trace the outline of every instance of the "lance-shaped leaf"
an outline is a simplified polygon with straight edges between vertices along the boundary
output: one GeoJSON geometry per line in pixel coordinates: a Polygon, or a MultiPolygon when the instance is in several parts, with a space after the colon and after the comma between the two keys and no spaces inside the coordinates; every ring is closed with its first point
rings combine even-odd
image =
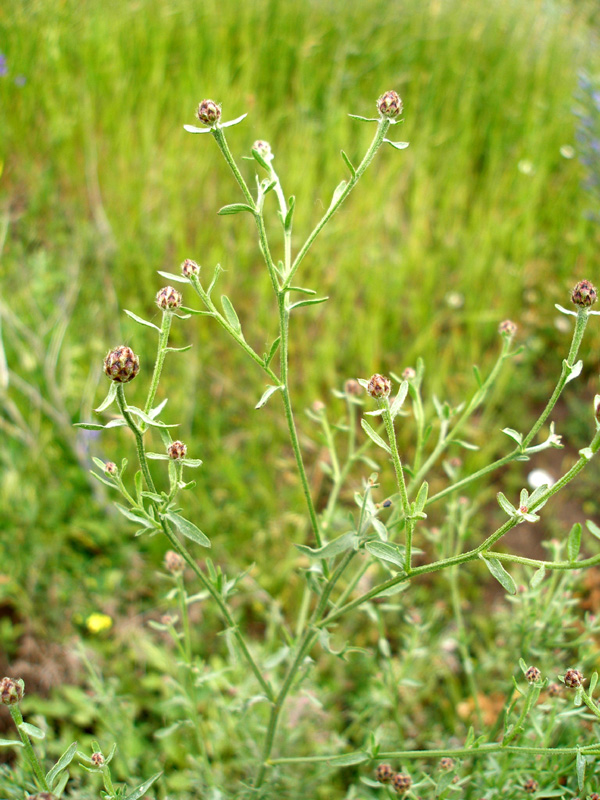
{"type": "Polygon", "coordinates": [[[98,413],[100,413],[107,409],[114,401],[116,399],[117,391],[117,383],[112,381],[107,395],[105,399],[98,408],[94,410],[98,413]]]}
{"type": "Polygon", "coordinates": [[[489,558],[480,553],[480,557],[484,562],[490,572],[509,594],[516,594],[516,586],[514,580],[502,565],[499,559],[493,557],[489,558]]]}
{"type": "Polygon", "coordinates": [[[583,362],[581,359],[572,366],[570,366],[566,360],[563,363],[567,366],[569,370],[568,374],[566,378],[566,383],[567,383],[577,378],[580,374],[582,370],[583,366],[583,362]]]}
{"type": "Polygon", "coordinates": [[[383,141],[389,144],[394,148],[398,150],[402,150],[407,148],[410,144],[407,142],[392,142],[392,141],[388,139],[384,139],[383,141]]]}
{"type": "Polygon", "coordinates": [[[74,742],[62,755],[53,767],[49,771],[46,776],[46,780],[51,791],[60,772],[67,768],[73,759],[77,751],[77,742],[74,742]]]}
{"type": "Polygon", "coordinates": [[[352,178],[354,179],[356,175],[356,171],[349,158],[346,153],[342,150],[341,149],[341,154],[344,161],[350,171],[352,178]]]}
{"type": "Polygon", "coordinates": [[[146,794],[148,789],[161,777],[162,773],[163,772],[159,772],[143,783],[137,786],[131,793],[126,796],[125,800],[139,800],[139,798],[146,794]]]}
{"type": "Polygon", "coordinates": [[[572,527],[569,534],[567,542],[567,553],[569,561],[573,562],[576,561],[579,553],[581,543],[582,527],[580,523],[575,523],[572,527]]]}
{"type": "Polygon", "coordinates": [[[358,542],[358,537],[354,531],[350,531],[338,537],[320,548],[313,548],[303,545],[296,545],[296,548],[302,553],[314,559],[324,559],[333,557],[350,549],[356,549],[358,542]]]}
{"type": "Polygon", "coordinates": [[[36,726],[26,722],[23,722],[18,725],[18,728],[28,735],[28,736],[37,740],[43,740],[46,735],[43,730],[36,726]]]}
{"type": "Polygon", "coordinates": [[[405,564],[405,548],[402,546],[380,541],[366,542],[365,549],[377,558],[394,564],[404,570],[405,564]]]}
{"type": "Polygon", "coordinates": [[[363,752],[356,752],[344,755],[334,756],[327,760],[327,763],[334,766],[339,767],[351,766],[363,763],[369,760],[369,756],[363,752]]]}
{"type": "Polygon", "coordinates": [[[507,427],[501,431],[514,440],[517,444],[521,445],[523,439],[523,435],[517,431],[511,428],[507,427]]]}
{"type": "Polygon", "coordinates": [[[230,300],[226,295],[221,295],[221,301],[226,320],[238,335],[243,338],[241,326],[238,316],[230,300]]]}
{"type": "Polygon", "coordinates": [[[408,392],[409,386],[408,381],[403,381],[400,386],[398,392],[391,405],[390,409],[390,413],[393,419],[398,414],[406,398],[408,392]]]}
{"type": "Polygon", "coordinates": [[[371,122],[369,121],[380,122],[379,118],[367,118],[359,115],[349,114],[348,115],[348,116],[354,119],[356,119],[360,121],[371,122]]]}
{"type": "Polygon", "coordinates": [[[240,203],[235,203],[221,207],[217,213],[219,215],[225,216],[226,215],[234,215],[242,212],[247,211],[253,214],[255,213],[255,209],[250,206],[246,204],[240,203]]]}
{"type": "Polygon", "coordinates": [[[179,283],[188,284],[190,282],[188,278],[181,275],[174,274],[169,272],[163,271],[158,270],[157,273],[171,282],[175,282],[179,283]]]}
{"type": "Polygon", "coordinates": [[[576,771],[579,791],[582,792],[584,788],[585,777],[586,767],[586,759],[579,749],[576,756],[576,771]]]}
{"type": "Polygon", "coordinates": [[[180,424],[166,424],[154,419],[139,408],[132,406],[128,406],[127,409],[129,413],[140,418],[144,422],[151,427],[164,428],[171,428],[178,427],[180,424]]]}
{"type": "Polygon", "coordinates": [[[11,746],[18,747],[22,747],[25,745],[19,740],[15,740],[3,739],[4,738],[0,739],[0,747],[6,747],[11,746]]]}
{"type": "Polygon", "coordinates": [[[361,426],[365,432],[369,437],[375,444],[383,449],[389,454],[391,455],[391,450],[389,446],[375,430],[370,426],[366,420],[361,419],[361,426]]]}
{"type": "Polygon", "coordinates": [[[174,512],[169,512],[163,516],[176,527],[180,533],[201,546],[209,548],[211,547],[211,543],[207,536],[193,523],[174,512]]]}
{"type": "Polygon", "coordinates": [[[289,310],[305,306],[315,305],[320,304],[328,300],[329,298],[328,296],[320,298],[313,298],[299,301],[295,302],[289,306],[289,310]]]}
{"type": "Polygon", "coordinates": [[[156,526],[153,521],[131,510],[119,503],[115,503],[115,507],[118,509],[121,514],[131,521],[135,522],[145,528],[152,528],[156,526]]]}
{"type": "Polygon", "coordinates": [[[546,573],[546,568],[542,565],[535,571],[530,581],[531,588],[536,588],[543,580],[546,573]]]}
{"type": "Polygon", "coordinates": [[[342,180],[338,185],[334,191],[330,205],[328,210],[330,210],[338,201],[344,192],[347,187],[348,183],[346,180],[342,180]]]}
{"type": "Polygon", "coordinates": [[[267,387],[267,388],[256,405],[255,404],[255,409],[259,409],[263,407],[274,393],[283,389],[283,385],[277,385],[275,386],[271,385],[267,387]]]}
{"type": "Polygon", "coordinates": [[[125,313],[131,318],[135,321],[142,325],[147,327],[152,328],[160,332],[160,328],[152,322],[145,320],[132,312],[126,309],[125,308],[125,313]]]}
{"type": "Polygon", "coordinates": [[[278,336],[272,343],[268,353],[264,355],[264,361],[265,367],[268,367],[272,360],[280,344],[281,339],[282,338],[278,336]]]}
{"type": "Polygon", "coordinates": [[[516,508],[510,503],[506,497],[502,492],[497,492],[497,500],[500,506],[511,518],[516,516],[518,512],[516,508]]]}

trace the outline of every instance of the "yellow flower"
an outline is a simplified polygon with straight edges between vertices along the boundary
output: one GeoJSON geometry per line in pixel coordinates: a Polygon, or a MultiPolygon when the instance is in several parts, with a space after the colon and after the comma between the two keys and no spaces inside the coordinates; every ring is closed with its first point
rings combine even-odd
{"type": "Polygon", "coordinates": [[[96,634],[111,628],[113,623],[111,617],[105,614],[96,612],[89,615],[86,620],[86,627],[91,633],[96,634]]]}

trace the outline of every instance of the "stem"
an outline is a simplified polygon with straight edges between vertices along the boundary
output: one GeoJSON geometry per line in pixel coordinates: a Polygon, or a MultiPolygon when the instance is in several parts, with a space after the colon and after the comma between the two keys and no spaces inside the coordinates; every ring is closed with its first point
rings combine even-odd
{"type": "MultiPolygon", "coordinates": [[[[157,353],[149,391],[144,410],[147,415],[153,406],[166,355],[173,314],[171,311],[163,311],[163,317],[159,337],[157,353]]],[[[146,428],[146,423],[142,422],[139,429],[143,432],[146,428]]]]}
{"type": "Polygon", "coordinates": [[[50,791],[43,771],[39,760],[28,736],[20,726],[24,721],[20,710],[17,704],[9,705],[10,713],[24,747],[25,754],[30,765],[35,775],[41,789],[46,792],[50,791]]]}
{"type": "Polygon", "coordinates": [[[389,119],[380,119],[376,133],[364,157],[352,178],[348,181],[346,186],[335,203],[331,205],[307,239],[295,258],[285,282],[286,287],[290,285],[292,279],[300,264],[306,255],[312,244],[329,220],[340,207],[370,164],[382,144],[390,124],[389,119]]]}
{"type": "Polygon", "coordinates": [[[122,415],[135,437],[139,463],[148,488],[152,492],[156,492],[152,477],[149,468],[143,444],[143,437],[142,433],[129,413],[124,392],[124,387],[122,383],[117,383],[117,401],[122,415]]]}
{"type": "Polygon", "coordinates": [[[404,474],[400,457],[398,450],[394,427],[390,409],[389,397],[378,398],[378,404],[381,409],[387,435],[391,450],[392,460],[396,476],[397,485],[399,490],[403,512],[407,523],[406,527],[405,556],[405,570],[408,574],[411,570],[412,552],[412,538],[415,522],[410,515],[410,508],[404,474]]]}
{"type": "Polygon", "coordinates": [[[256,212],[256,204],[252,195],[243,177],[240,172],[228,146],[223,130],[218,127],[214,127],[211,132],[231,170],[235,178],[243,193],[246,200],[253,210],[256,212]]]}

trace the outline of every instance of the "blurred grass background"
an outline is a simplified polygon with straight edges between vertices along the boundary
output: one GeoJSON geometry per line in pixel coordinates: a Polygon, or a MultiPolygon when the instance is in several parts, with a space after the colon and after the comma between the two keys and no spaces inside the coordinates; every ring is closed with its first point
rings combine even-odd
{"type": "MultiPolygon", "coordinates": [[[[489,367],[497,351],[497,323],[506,316],[516,320],[527,348],[514,372],[504,375],[490,414],[502,410],[501,424],[520,428],[547,395],[570,337],[558,323],[554,302],[568,304],[568,291],[579,277],[598,281],[599,227],[585,215],[589,206],[575,142],[577,75],[600,71],[596,3],[453,0],[292,1],[16,0],[0,7],[0,45],[7,71],[0,79],[1,332],[9,371],[1,391],[0,602],[4,651],[12,658],[24,629],[66,638],[96,609],[123,616],[157,604],[151,576],[166,549],[159,540],[135,541],[85,477],[90,453],[117,460],[131,445],[121,433],[90,440],[70,425],[91,417],[107,388],[100,363],[110,345],[131,343],[147,368],[154,357],[154,337],[124,316],[123,307],[155,320],[154,294],[164,283],[155,270],[176,271],[184,257],[194,258],[208,275],[218,261],[226,271],[219,286],[236,305],[247,338],[260,353],[275,336],[275,311],[250,218],[215,216],[218,208],[241,197],[212,140],[183,132],[204,96],[222,102],[224,119],[250,114],[227,138],[238,159],[261,137],[271,142],[286,194],[297,195],[294,246],[298,247],[328,205],[334,188],[345,175],[340,148],[357,164],[374,131],[347,114],[373,115],[376,97],[392,87],[405,99],[405,121],[393,136],[411,143],[405,152],[385,148],[303,263],[297,281],[331,297],[327,304],[298,313],[292,327],[293,382],[298,411],[349,378],[402,369],[423,355],[428,366],[427,391],[458,402],[473,386],[471,364],[489,367]]],[[[170,396],[170,421],[182,421],[181,436],[204,462],[188,512],[214,540],[215,557],[280,565],[266,584],[282,585],[296,558],[287,541],[304,536],[303,508],[278,404],[251,411],[264,387],[261,373],[232,350],[220,329],[200,317],[174,326],[173,345],[195,344],[190,354],[170,357],[161,396],[170,396]]],[[[570,399],[565,430],[586,441],[589,404],[570,399]]],[[[598,388],[593,355],[577,392],[586,397],[598,388]]],[[[593,321],[581,354],[597,353],[600,337],[593,321]]],[[[317,461],[318,447],[308,441],[309,423],[299,414],[310,465],[317,461]]]]}

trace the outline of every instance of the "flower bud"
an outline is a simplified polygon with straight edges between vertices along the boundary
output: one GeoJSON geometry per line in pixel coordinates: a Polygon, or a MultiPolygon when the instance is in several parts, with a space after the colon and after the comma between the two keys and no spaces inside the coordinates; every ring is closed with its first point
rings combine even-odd
{"type": "Polygon", "coordinates": [[[377,107],[379,112],[383,117],[394,118],[400,115],[403,109],[403,103],[398,94],[394,91],[387,91],[377,100],[377,107]]]}
{"type": "Polygon", "coordinates": [[[104,359],[104,373],[112,380],[119,383],[126,383],[134,379],[139,371],[139,358],[130,347],[124,345],[111,350],[104,359]]]}
{"type": "Polygon", "coordinates": [[[171,443],[166,451],[171,459],[176,460],[185,458],[187,451],[187,446],[181,441],[178,440],[171,443]]]}
{"type": "Polygon", "coordinates": [[[344,383],[344,388],[345,394],[352,396],[360,396],[362,393],[362,388],[356,379],[349,379],[344,383]]]}
{"type": "Polygon", "coordinates": [[[525,677],[529,683],[533,684],[538,682],[541,678],[541,673],[539,669],[534,666],[529,666],[525,673],[525,677]]]}
{"type": "Polygon", "coordinates": [[[566,671],[564,677],[564,681],[565,685],[569,688],[577,688],[581,686],[583,682],[584,678],[583,674],[579,670],[571,668],[566,671]]]}
{"type": "Polygon", "coordinates": [[[550,697],[556,697],[560,695],[560,684],[556,683],[551,683],[548,687],[548,693],[550,697]]]}
{"type": "Polygon", "coordinates": [[[442,757],[439,763],[440,769],[448,771],[454,769],[454,762],[452,758],[448,757],[442,757]]]}
{"type": "Polygon", "coordinates": [[[190,259],[185,259],[181,265],[181,269],[182,273],[185,277],[189,278],[193,275],[199,275],[200,271],[200,266],[194,261],[190,259]]]}
{"type": "Polygon", "coordinates": [[[539,785],[537,781],[531,778],[525,782],[524,787],[525,792],[530,793],[534,793],[538,791],[539,785]]]}
{"type": "Polygon", "coordinates": [[[197,114],[196,114],[199,120],[206,125],[211,126],[215,125],[219,120],[221,116],[221,107],[211,99],[206,99],[201,101],[198,107],[197,114]]]}
{"type": "Polygon", "coordinates": [[[164,561],[164,565],[167,571],[174,575],[183,573],[185,566],[185,562],[182,556],[173,550],[168,550],[165,554],[164,561]]]}
{"type": "Polygon", "coordinates": [[[404,369],[401,375],[402,379],[408,381],[412,380],[416,377],[416,373],[415,369],[409,366],[404,369]]]}
{"type": "Polygon", "coordinates": [[[105,475],[106,474],[110,476],[114,476],[118,474],[118,470],[117,465],[113,462],[106,462],[104,466],[105,475]]]}
{"type": "Polygon", "coordinates": [[[166,286],[159,291],[156,296],[156,302],[159,308],[166,310],[173,310],[180,307],[182,303],[182,294],[171,286],[166,286]]]}
{"type": "Polygon", "coordinates": [[[381,398],[388,397],[391,391],[391,383],[390,379],[379,374],[374,374],[370,379],[368,384],[367,391],[370,396],[374,398],[381,398]]]}
{"type": "Polygon", "coordinates": [[[597,301],[597,293],[593,284],[587,280],[582,280],[577,283],[574,288],[571,297],[572,301],[576,306],[583,307],[590,307],[597,301]]]}
{"type": "Polygon", "coordinates": [[[93,765],[97,767],[102,767],[105,763],[105,758],[101,752],[94,752],[91,756],[91,760],[93,765]]]}
{"type": "Polygon", "coordinates": [[[5,705],[14,705],[20,702],[24,695],[24,681],[21,679],[12,679],[8,677],[4,677],[0,682],[0,702],[5,705]]]}
{"type": "Polygon", "coordinates": [[[381,783],[390,783],[394,775],[392,768],[388,763],[382,763],[377,766],[376,771],[376,780],[381,783]]]}
{"type": "Polygon", "coordinates": [[[498,327],[498,331],[501,336],[508,338],[513,338],[517,331],[517,327],[515,323],[508,319],[501,322],[498,327]]]}
{"type": "Polygon", "coordinates": [[[393,787],[398,794],[402,794],[408,791],[412,784],[412,779],[407,775],[398,773],[393,776],[392,783],[393,787]]]}
{"type": "Polygon", "coordinates": [[[259,154],[265,161],[270,162],[274,157],[269,143],[263,140],[257,140],[252,144],[252,149],[258,151],[259,154]]]}

